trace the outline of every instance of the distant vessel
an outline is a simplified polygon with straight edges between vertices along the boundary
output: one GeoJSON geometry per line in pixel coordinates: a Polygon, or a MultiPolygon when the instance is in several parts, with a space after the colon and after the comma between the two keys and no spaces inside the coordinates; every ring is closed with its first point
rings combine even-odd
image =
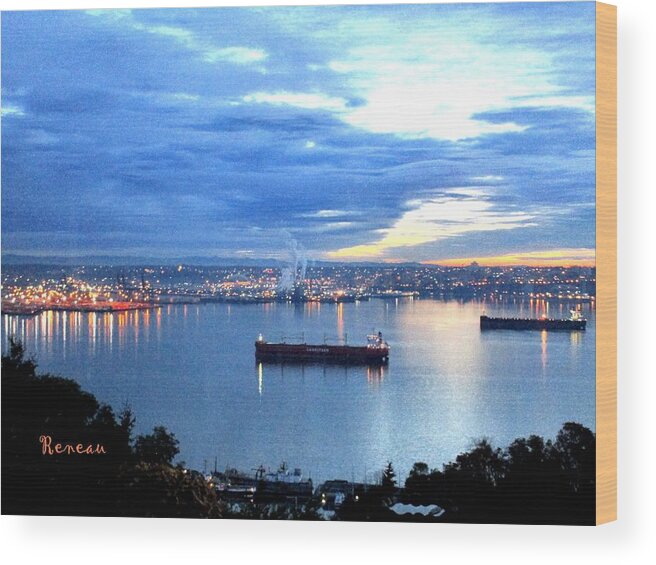
{"type": "Polygon", "coordinates": [[[42,309],[38,307],[34,307],[27,305],[15,304],[8,302],[3,302],[1,308],[1,312],[3,315],[24,316],[35,316],[40,313],[42,309]]]}
{"type": "Polygon", "coordinates": [[[500,329],[521,330],[540,330],[557,331],[582,331],[586,329],[586,320],[578,310],[570,310],[570,319],[553,319],[545,317],[532,319],[514,318],[496,318],[483,315],[480,318],[480,330],[496,330],[500,329]]]}
{"type": "Polygon", "coordinates": [[[234,469],[228,470],[224,473],[214,472],[212,476],[212,481],[217,492],[222,498],[236,500],[248,500],[258,502],[286,499],[297,500],[295,501],[309,500],[314,492],[312,478],[304,478],[300,468],[296,468],[291,472],[284,460],[276,472],[269,472],[262,466],[256,468],[254,476],[247,476],[234,469]]]}
{"type": "Polygon", "coordinates": [[[405,298],[418,296],[419,293],[415,291],[400,291],[389,290],[381,292],[370,294],[371,298],[388,299],[405,298]]]}
{"type": "Polygon", "coordinates": [[[316,344],[298,343],[294,344],[286,343],[268,343],[261,334],[255,343],[255,355],[257,360],[268,361],[303,361],[326,362],[349,364],[387,364],[389,357],[390,346],[383,340],[382,333],[378,333],[367,336],[367,344],[362,346],[316,344]]]}
{"type": "Polygon", "coordinates": [[[311,478],[304,478],[300,468],[295,468],[292,472],[288,468],[284,460],[276,472],[265,473],[263,467],[259,468],[256,473],[256,478],[259,478],[255,495],[256,501],[263,502],[284,498],[298,501],[309,500],[312,496],[314,490],[311,478]]]}

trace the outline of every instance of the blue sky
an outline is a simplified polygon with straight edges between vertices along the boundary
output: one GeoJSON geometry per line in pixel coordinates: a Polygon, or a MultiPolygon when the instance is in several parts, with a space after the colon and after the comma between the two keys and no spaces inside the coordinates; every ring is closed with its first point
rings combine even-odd
{"type": "Polygon", "coordinates": [[[441,262],[484,258],[494,262],[593,262],[595,237],[594,2],[543,4],[496,4],[22,12],[2,13],[2,252],[34,255],[132,255],[171,258],[182,256],[281,257],[294,239],[312,259],[441,262]]]}

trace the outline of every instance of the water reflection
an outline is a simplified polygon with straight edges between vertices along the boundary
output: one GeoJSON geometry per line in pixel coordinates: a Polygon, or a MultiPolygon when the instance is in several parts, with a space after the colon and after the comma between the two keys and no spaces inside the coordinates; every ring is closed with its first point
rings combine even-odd
{"type": "Polygon", "coordinates": [[[109,313],[103,313],[103,332],[106,337],[109,349],[111,350],[113,345],[113,330],[114,326],[113,319],[113,314],[109,313]]]}
{"type": "Polygon", "coordinates": [[[87,314],[88,332],[88,336],[92,354],[95,353],[96,346],[97,334],[96,313],[95,312],[87,314]]]}
{"type": "Polygon", "coordinates": [[[336,308],[337,326],[337,336],[338,340],[345,340],[344,331],[344,303],[338,303],[336,308]]]}
{"type": "MultiPolygon", "coordinates": [[[[61,326],[62,330],[61,334],[63,343],[63,354],[65,357],[66,353],[67,338],[68,330],[68,321],[67,323],[68,316],[68,312],[66,311],[57,313],[61,315],[62,322],[61,326]]],[[[58,325],[59,327],[59,322],[58,325]]]]}
{"type": "Polygon", "coordinates": [[[296,363],[288,360],[284,362],[257,362],[255,367],[258,385],[258,396],[264,396],[264,380],[265,372],[269,375],[276,375],[281,379],[289,378],[304,382],[307,371],[312,375],[316,375],[319,368],[323,379],[328,379],[328,383],[333,383],[335,378],[339,377],[345,380],[352,379],[365,379],[369,385],[381,385],[385,378],[386,365],[345,365],[337,363],[324,363],[318,362],[314,363],[305,361],[296,363]]]}
{"type": "Polygon", "coordinates": [[[352,468],[381,468],[389,457],[402,475],[420,458],[437,467],[467,448],[474,439],[488,435],[500,446],[530,432],[552,437],[564,421],[575,420],[594,429],[595,401],[594,388],[595,304],[582,305],[589,324],[586,332],[480,332],[479,317],[484,310],[490,315],[567,317],[571,304],[538,300],[488,300],[477,302],[398,299],[352,303],[303,305],[300,309],[292,304],[236,304],[168,305],[154,311],[101,313],[45,312],[33,317],[2,315],[3,352],[11,335],[18,338],[44,371],[73,377],[101,400],[119,408],[128,398],[139,418],[140,434],[161,423],[183,437],[181,459],[201,467],[209,446],[234,465],[246,469],[262,461],[273,465],[283,457],[305,468],[312,467],[321,478],[333,478],[352,468]],[[267,339],[304,334],[308,343],[321,343],[324,335],[360,344],[373,329],[380,329],[392,348],[388,366],[351,366],[255,363],[253,342],[260,331],[267,339]]]}
{"type": "Polygon", "coordinates": [[[2,349],[6,352],[10,336],[23,343],[28,351],[39,356],[56,356],[61,354],[63,360],[68,355],[77,350],[84,340],[89,354],[94,355],[112,351],[114,346],[114,337],[118,336],[119,351],[127,347],[127,342],[130,338],[133,348],[139,347],[139,343],[150,340],[150,325],[154,326],[159,333],[162,323],[162,312],[158,308],[154,315],[149,310],[143,311],[103,312],[45,311],[31,317],[11,315],[2,315],[2,349]]]}
{"type": "Polygon", "coordinates": [[[385,368],[382,364],[378,366],[366,366],[366,373],[368,384],[377,385],[381,384],[384,379],[385,375],[385,368]]]}

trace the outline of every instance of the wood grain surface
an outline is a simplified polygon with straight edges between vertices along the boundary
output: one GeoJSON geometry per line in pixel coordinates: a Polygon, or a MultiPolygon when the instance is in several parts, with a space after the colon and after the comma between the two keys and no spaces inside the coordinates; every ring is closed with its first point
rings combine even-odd
{"type": "Polygon", "coordinates": [[[596,3],[596,254],[597,284],[596,318],[597,328],[596,357],[596,430],[597,438],[596,461],[596,523],[600,524],[615,520],[617,516],[617,311],[616,303],[617,289],[617,117],[617,20],[616,7],[608,4],[596,3]]]}

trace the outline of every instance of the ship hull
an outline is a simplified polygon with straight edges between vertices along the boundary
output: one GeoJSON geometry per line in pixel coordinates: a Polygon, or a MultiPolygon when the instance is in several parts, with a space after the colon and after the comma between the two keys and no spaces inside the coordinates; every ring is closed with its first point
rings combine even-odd
{"type": "Polygon", "coordinates": [[[389,348],[378,348],[335,345],[323,345],[270,343],[255,342],[255,353],[257,361],[284,362],[312,362],[346,364],[387,364],[389,357],[389,348]]]}
{"type": "Polygon", "coordinates": [[[584,331],[586,328],[586,320],[570,320],[548,319],[532,319],[510,318],[493,318],[485,316],[480,316],[480,326],[481,330],[506,330],[561,331],[584,331]]]}

